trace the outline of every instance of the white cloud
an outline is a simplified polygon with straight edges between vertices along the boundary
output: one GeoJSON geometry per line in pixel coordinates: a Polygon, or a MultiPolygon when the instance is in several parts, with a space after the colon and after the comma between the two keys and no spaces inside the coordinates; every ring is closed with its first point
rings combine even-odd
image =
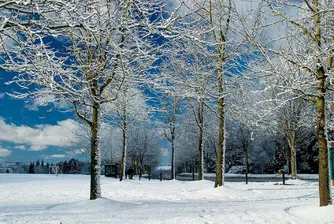
{"type": "Polygon", "coordinates": [[[82,149],[78,149],[73,152],[73,155],[75,155],[87,153],[87,149],[81,148],[82,149]]]}
{"type": "Polygon", "coordinates": [[[5,97],[5,93],[0,93],[0,99],[3,99],[5,97]]]}
{"type": "Polygon", "coordinates": [[[26,150],[26,146],[24,145],[19,145],[14,147],[15,149],[26,150]]]}
{"type": "Polygon", "coordinates": [[[28,101],[25,106],[28,110],[38,111],[38,107],[43,106],[45,106],[49,104],[53,104],[53,106],[59,109],[67,109],[71,108],[71,105],[68,103],[69,102],[56,100],[55,96],[51,95],[50,95],[42,97],[42,96],[33,99],[33,103],[32,103],[28,101]]]}
{"type": "Polygon", "coordinates": [[[11,151],[3,148],[0,148],[0,157],[6,157],[10,155],[11,153],[11,151]]]}
{"type": "Polygon", "coordinates": [[[55,146],[62,147],[71,146],[78,141],[77,136],[74,134],[76,129],[78,128],[78,123],[73,120],[69,119],[60,121],[55,125],[38,125],[34,127],[23,126],[18,126],[14,124],[7,124],[4,119],[0,117],[0,141],[5,141],[10,142],[16,144],[24,144],[30,146],[29,150],[36,151],[42,150],[50,146],[55,146]]]}
{"type": "Polygon", "coordinates": [[[50,158],[63,158],[67,156],[64,154],[54,154],[50,156],[52,157],[50,158]]]}
{"type": "Polygon", "coordinates": [[[29,149],[29,151],[40,151],[45,149],[49,146],[47,145],[32,145],[29,149]]]}
{"type": "Polygon", "coordinates": [[[61,158],[69,157],[65,154],[54,154],[52,155],[41,155],[39,158],[39,159],[46,160],[61,158]]]}

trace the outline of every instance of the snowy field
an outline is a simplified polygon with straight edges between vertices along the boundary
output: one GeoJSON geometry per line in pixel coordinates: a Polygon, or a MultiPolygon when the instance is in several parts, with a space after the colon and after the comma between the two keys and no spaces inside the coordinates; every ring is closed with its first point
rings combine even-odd
{"type": "Polygon", "coordinates": [[[101,177],[103,198],[95,201],[89,201],[89,176],[79,175],[61,175],[57,177],[53,175],[42,175],[0,174],[0,223],[39,223],[43,224],[52,223],[58,224],[77,223],[150,223],[154,224],[163,223],[175,223],[179,224],[190,223],[207,223],[240,224],[245,223],[282,224],[286,223],[297,224],[311,224],[334,223],[334,206],[319,208],[318,189],[317,182],[300,181],[288,181],[289,185],[279,185],[273,182],[263,183],[251,183],[247,185],[243,183],[227,182],[225,187],[214,189],[212,181],[197,181],[193,182],[179,181],[169,181],[127,180],[123,182],[110,178],[101,177]]]}

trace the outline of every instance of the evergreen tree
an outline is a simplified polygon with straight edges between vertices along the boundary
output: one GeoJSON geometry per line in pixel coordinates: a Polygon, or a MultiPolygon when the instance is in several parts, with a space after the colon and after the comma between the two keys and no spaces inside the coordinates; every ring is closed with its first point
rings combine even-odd
{"type": "Polygon", "coordinates": [[[35,167],[34,163],[31,163],[29,167],[29,169],[28,173],[30,174],[34,174],[35,172],[35,167]]]}

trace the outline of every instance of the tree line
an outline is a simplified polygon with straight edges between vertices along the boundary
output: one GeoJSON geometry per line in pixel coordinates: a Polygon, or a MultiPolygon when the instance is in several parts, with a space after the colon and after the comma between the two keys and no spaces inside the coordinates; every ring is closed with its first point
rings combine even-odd
{"type": "Polygon", "coordinates": [[[80,161],[80,160],[72,158],[73,159],[53,163],[47,162],[45,164],[44,160],[38,160],[34,162],[33,162],[28,163],[16,162],[14,166],[11,162],[11,168],[13,172],[14,173],[18,173],[39,174],[50,174],[48,173],[54,174],[54,170],[50,170],[50,167],[58,166],[63,174],[89,174],[89,162],[80,161]]]}

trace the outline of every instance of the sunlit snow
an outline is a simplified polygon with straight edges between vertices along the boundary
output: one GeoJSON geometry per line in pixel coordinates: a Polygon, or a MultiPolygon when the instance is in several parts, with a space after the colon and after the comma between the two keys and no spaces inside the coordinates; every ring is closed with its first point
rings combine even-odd
{"type": "Polygon", "coordinates": [[[43,175],[1,174],[0,179],[0,223],[53,223],[57,224],[82,223],[173,223],[181,224],[186,223],[215,223],[238,224],[246,223],[271,224],[279,223],[310,224],[334,223],[334,206],[319,207],[318,190],[317,182],[304,181],[300,180],[290,181],[284,186],[274,182],[244,184],[244,183],[226,182],[226,186],[214,189],[212,181],[164,181],[141,179],[143,180],[126,180],[122,182],[113,178],[101,177],[102,191],[103,198],[91,202],[88,197],[89,193],[89,176],[81,175],[43,175]]]}

